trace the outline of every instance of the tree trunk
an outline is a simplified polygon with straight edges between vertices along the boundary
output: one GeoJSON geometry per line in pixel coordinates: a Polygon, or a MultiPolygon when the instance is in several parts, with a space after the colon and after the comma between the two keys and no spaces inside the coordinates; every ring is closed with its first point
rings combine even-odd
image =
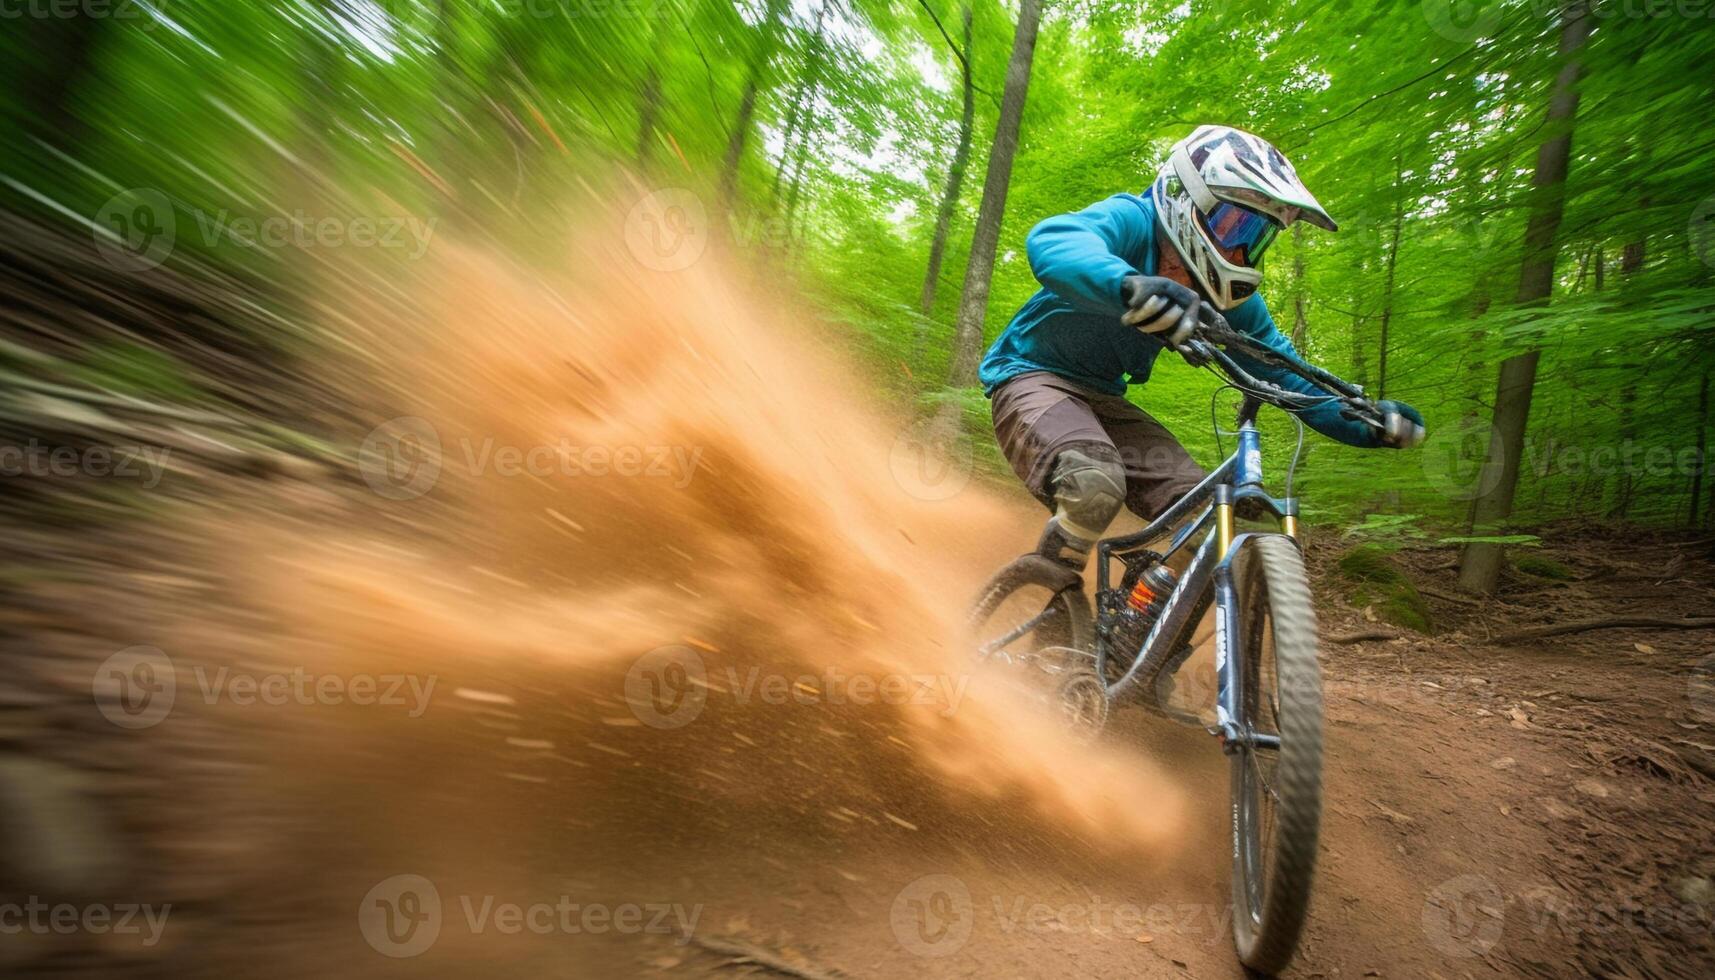
{"type": "Polygon", "coordinates": [[[818,9],[813,34],[807,52],[805,66],[788,112],[782,142],[781,164],[775,171],[770,196],[772,201],[779,202],[781,184],[796,142],[808,138],[807,107],[817,94],[825,52],[823,40],[825,32],[825,20],[828,4],[825,0],[818,9]]]}
{"type": "Polygon", "coordinates": [[[1354,381],[1358,386],[1367,388],[1369,381],[1367,355],[1364,345],[1363,329],[1368,317],[1354,313],[1352,325],[1351,355],[1352,359],[1352,374],[1354,381]]]}
{"type": "Polygon", "coordinates": [[[1292,236],[1294,249],[1293,268],[1292,272],[1294,287],[1294,317],[1291,340],[1295,348],[1304,356],[1308,356],[1306,349],[1308,340],[1307,329],[1307,295],[1305,279],[1304,243],[1303,224],[1295,222],[1292,227],[1292,236]]]}
{"type": "Polygon", "coordinates": [[[787,8],[787,0],[768,0],[765,17],[747,69],[747,77],[738,112],[723,160],[719,188],[719,204],[722,214],[730,214],[736,195],[739,170],[748,141],[757,103],[773,52],[780,24],[787,8]]]}
{"type": "Polygon", "coordinates": [[[1397,260],[1403,221],[1404,204],[1400,161],[1396,156],[1396,195],[1395,210],[1387,261],[1383,303],[1379,329],[1378,354],[1377,399],[1385,398],[1390,325],[1392,316],[1396,280],[1397,260]]]}
{"type": "MultiPolygon", "coordinates": [[[[1547,115],[1548,138],[1540,145],[1532,185],[1532,204],[1526,234],[1517,304],[1528,307],[1545,303],[1551,295],[1559,229],[1563,215],[1573,124],[1578,103],[1582,64],[1579,55],[1592,30],[1587,3],[1576,0],[1561,11],[1563,24],[1559,48],[1562,64],[1554,83],[1547,115]]],[[[1500,440],[1500,452],[1487,454],[1485,470],[1498,466],[1498,472],[1485,472],[1483,485],[1490,489],[1473,503],[1473,534],[1493,534],[1510,515],[1519,475],[1524,439],[1540,349],[1533,349],[1502,361],[1497,382],[1492,438],[1500,440]]],[[[1505,557],[1501,545],[1475,542],[1467,545],[1461,560],[1458,583],[1463,590],[1486,593],[1495,589],[1505,557]]]]}
{"type": "Polygon", "coordinates": [[[919,304],[920,311],[926,316],[932,311],[951,223],[961,194],[970,156],[974,118],[974,84],[968,60],[973,34],[973,5],[967,0],[963,8],[963,52],[956,51],[961,68],[962,80],[962,112],[957,145],[949,170],[937,218],[919,304]]]}
{"type": "MultiPolygon", "coordinates": [[[[1622,450],[1636,439],[1636,417],[1637,383],[1633,380],[1627,382],[1622,389],[1619,409],[1622,450]]],[[[1646,256],[1647,238],[1641,237],[1624,245],[1621,258],[1622,291],[1633,285],[1633,277],[1642,266],[1646,256]]],[[[1628,514],[1635,490],[1634,476],[1629,467],[1621,466],[1617,499],[1607,515],[1611,518],[1622,519],[1628,514]]],[[[1623,365],[1629,369],[1635,370],[1642,367],[1642,361],[1623,365]]]]}
{"type": "Polygon", "coordinates": [[[640,169],[646,171],[650,168],[656,123],[658,118],[662,91],[658,68],[655,60],[651,57],[640,95],[639,125],[636,152],[636,159],[640,169]]]}
{"type": "MultiPolygon", "coordinates": [[[[795,157],[791,163],[792,175],[790,182],[785,218],[785,227],[787,231],[788,245],[797,239],[795,232],[796,216],[806,168],[809,148],[809,139],[804,139],[799,141],[795,157]]],[[[813,110],[807,114],[805,124],[807,128],[814,122],[815,115],[813,110]]]]}
{"type": "Polygon", "coordinates": [[[1025,105],[1043,0],[1022,0],[995,136],[989,158],[982,199],[970,250],[959,311],[949,381],[951,386],[966,387],[975,381],[994,263],[1023,110],[1025,105]]]}
{"type": "Polygon", "coordinates": [[[1696,460],[1692,478],[1687,523],[1688,527],[1697,527],[1700,502],[1704,487],[1704,479],[1709,411],[1709,397],[1710,373],[1706,368],[1702,375],[1698,399],[1698,422],[1696,434],[1696,460]]]}
{"type": "Polygon", "coordinates": [[[19,85],[17,96],[21,98],[28,116],[27,124],[35,135],[67,152],[74,152],[86,130],[74,100],[76,91],[94,74],[95,53],[111,22],[110,18],[93,16],[86,13],[75,16],[40,19],[32,31],[31,47],[37,55],[33,70],[19,85]]]}

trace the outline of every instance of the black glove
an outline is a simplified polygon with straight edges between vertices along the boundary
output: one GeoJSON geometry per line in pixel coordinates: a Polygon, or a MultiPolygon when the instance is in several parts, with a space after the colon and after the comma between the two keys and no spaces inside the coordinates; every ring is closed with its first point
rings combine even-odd
{"type": "Polygon", "coordinates": [[[1155,276],[1132,275],[1125,277],[1121,285],[1121,297],[1128,309],[1121,315],[1121,322],[1156,336],[1175,350],[1191,336],[1198,319],[1200,301],[1196,292],[1168,278],[1155,276]]]}
{"type": "Polygon", "coordinates": [[[1421,444],[1426,436],[1425,420],[1416,409],[1404,403],[1391,400],[1383,400],[1376,405],[1382,415],[1383,429],[1381,445],[1393,448],[1412,448],[1421,444]]]}

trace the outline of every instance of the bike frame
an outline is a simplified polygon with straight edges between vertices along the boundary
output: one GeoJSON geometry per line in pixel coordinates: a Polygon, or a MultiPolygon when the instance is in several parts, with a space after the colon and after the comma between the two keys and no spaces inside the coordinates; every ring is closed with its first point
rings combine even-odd
{"type": "Polygon", "coordinates": [[[1223,463],[1140,532],[1101,540],[1097,546],[1096,675],[1105,679],[1111,633],[1100,597],[1110,591],[1110,559],[1140,553],[1200,506],[1204,511],[1175,534],[1166,553],[1157,556],[1163,560],[1202,534],[1201,543],[1125,674],[1106,688],[1111,701],[1136,696],[1142,686],[1160,677],[1173,653],[1187,644],[1209,600],[1216,602],[1215,649],[1218,685],[1215,733],[1229,754],[1243,745],[1278,749],[1278,736],[1253,732],[1241,725],[1238,701],[1243,685],[1244,658],[1239,631],[1237,592],[1232,562],[1247,541],[1259,533],[1234,534],[1235,505],[1248,502],[1280,519],[1283,535],[1297,540],[1297,500],[1270,496],[1262,487],[1261,436],[1254,422],[1260,403],[1248,397],[1240,411],[1237,449],[1223,463]]]}

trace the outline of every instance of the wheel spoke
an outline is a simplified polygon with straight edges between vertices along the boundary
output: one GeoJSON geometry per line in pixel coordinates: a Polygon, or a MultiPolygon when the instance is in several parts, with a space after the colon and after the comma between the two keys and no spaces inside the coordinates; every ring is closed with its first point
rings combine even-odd
{"type": "Polygon", "coordinates": [[[1061,613],[1058,605],[1051,602],[1042,611],[1000,637],[983,644],[979,647],[979,652],[984,659],[1003,650],[1017,640],[1033,632],[1042,626],[1055,620],[1061,613]]]}

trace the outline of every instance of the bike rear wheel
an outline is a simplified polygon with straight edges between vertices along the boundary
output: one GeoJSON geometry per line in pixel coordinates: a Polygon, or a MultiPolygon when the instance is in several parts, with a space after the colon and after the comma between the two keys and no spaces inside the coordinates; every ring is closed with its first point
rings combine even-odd
{"type": "Polygon", "coordinates": [[[1014,561],[992,578],[972,606],[967,621],[978,659],[1027,660],[1034,654],[1056,647],[1085,651],[1092,649],[1091,612],[1078,574],[1039,556],[1029,555],[1014,561]]]}
{"type": "Polygon", "coordinates": [[[1283,536],[1261,536],[1246,542],[1236,561],[1236,591],[1240,605],[1232,652],[1238,659],[1238,726],[1263,737],[1260,744],[1244,739],[1230,757],[1232,798],[1234,933],[1240,960],[1251,969],[1271,975],[1283,968],[1294,954],[1307,914],[1314,871],[1321,808],[1322,694],[1315,619],[1302,558],[1294,542],[1283,536]]]}
{"type": "Polygon", "coordinates": [[[1052,705],[1066,732],[1076,740],[1087,741],[1097,737],[1108,719],[1109,703],[1106,687],[1095,670],[1090,609],[1079,574],[1039,556],[1029,555],[1016,560],[991,579],[971,609],[967,626],[977,660],[1009,663],[1022,668],[1026,684],[1052,705]]]}

